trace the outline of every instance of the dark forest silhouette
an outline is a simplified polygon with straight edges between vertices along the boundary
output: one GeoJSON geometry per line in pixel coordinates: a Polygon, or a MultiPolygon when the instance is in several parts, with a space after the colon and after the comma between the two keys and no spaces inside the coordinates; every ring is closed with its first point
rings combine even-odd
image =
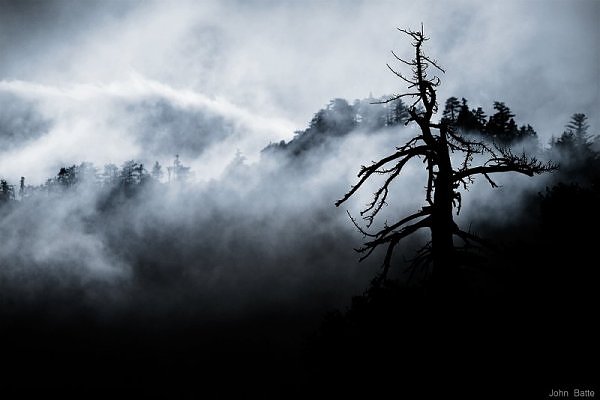
{"type": "MultiPolygon", "coordinates": [[[[502,102],[494,102],[496,113],[487,118],[482,108],[469,110],[467,99],[448,98],[440,123],[430,123],[435,109],[435,87],[440,81],[427,78],[420,63],[439,69],[436,63],[422,54],[420,46],[425,39],[422,32],[400,30],[413,38],[417,57],[409,62],[396,57],[401,62],[414,68],[412,80],[392,69],[395,74],[415,90],[407,95],[416,99],[410,114],[423,133],[390,156],[360,170],[361,180],[336,205],[348,199],[370,175],[382,173],[388,178],[362,213],[368,227],[386,201],[387,188],[410,158],[423,157],[428,168],[427,203],[423,210],[371,234],[354,222],[358,229],[370,239],[360,251],[368,253],[380,245],[387,245],[383,274],[360,296],[356,296],[347,310],[329,313],[313,343],[312,354],[314,377],[333,392],[376,394],[393,393],[411,398],[446,398],[452,392],[463,398],[539,398],[560,382],[586,382],[588,389],[599,369],[588,364],[588,354],[597,354],[597,329],[590,326],[597,303],[598,271],[592,265],[597,260],[595,235],[589,233],[588,228],[600,224],[600,154],[595,150],[598,139],[589,135],[586,115],[574,113],[564,131],[544,153],[557,164],[541,164],[533,158],[514,155],[510,147],[528,142],[537,148],[537,134],[529,124],[518,127],[509,108],[502,102]],[[485,238],[485,245],[494,244],[483,260],[478,258],[458,282],[456,266],[468,264],[449,237],[454,233],[467,243],[481,241],[469,232],[460,233],[452,220],[451,211],[461,203],[455,191],[460,183],[465,190],[477,173],[483,175],[493,187],[497,186],[487,173],[512,171],[530,175],[554,170],[545,190],[524,196],[519,210],[510,214],[504,223],[487,221],[484,214],[474,223],[485,238]],[[391,252],[399,240],[424,227],[430,228],[432,236],[438,228],[445,236],[445,249],[427,248],[435,268],[447,268],[440,279],[445,289],[394,279],[383,279],[391,261],[391,252]],[[465,153],[465,162],[456,170],[452,169],[447,155],[454,152],[465,153]],[[472,155],[478,152],[491,157],[483,166],[471,167],[472,155]],[[434,206],[442,204],[441,227],[433,225],[434,206]],[[335,379],[360,382],[341,388],[332,383],[335,379]],[[432,163],[434,156],[440,151],[447,166],[432,163]],[[428,131],[432,128],[439,130],[441,136],[435,137],[428,131]],[[443,185],[440,197],[436,198],[437,185],[443,185]],[[574,217],[575,210],[581,210],[580,217],[574,217]]],[[[473,255],[479,254],[467,246],[473,255]]]]}

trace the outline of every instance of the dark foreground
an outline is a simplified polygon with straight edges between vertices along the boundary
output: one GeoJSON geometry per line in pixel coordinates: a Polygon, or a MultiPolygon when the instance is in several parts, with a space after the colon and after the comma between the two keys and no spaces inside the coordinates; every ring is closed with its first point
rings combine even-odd
{"type": "Polygon", "coordinates": [[[142,315],[131,309],[101,315],[69,303],[68,296],[60,302],[29,301],[29,305],[2,297],[0,336],[1,371],[0,387],[4,393],[15,392],[20,398],[31,392],[84,395],[125,395],[132,397],[224,397],[239,396],[316,398],[324,395],[378,398],[387,393],[395,398],[547,398],[551,390],[593,390],[598,397],[599,356],[597,236],[593,231],[600,223],[598,205],[598,186],[588,189],[564,185],[530,206],[513,225],[484,229],[501,246],[478,268],[464,271],[457,283],[436,291],[417,284],[406,286],[390,281],[353,299],[347,310],[323,315],[290,309],[232,318],[208,318],[180,309],[160,316],[142,315]]]}
{"type": "Polygon", "coordinates": [[[247,320],[201,322],[192,316],[155,319],[136,319],[132,317],[103,321],[80,315],[49,319],[47,315],[31,310],[2,318],[2,389],[24,394],[34,391],[83,394],[126,393],[143,396],[222,395],[310,397],[323,395],[356,395],[407,394],[409,398],[489,398],[499,396],[541,398],[552,388],[571,388],[598,389],[592,386],[598,376],[598,337],[597,310],[591,296],[575,287],[563,287],[563,294],[551,299],[539,292],[523,293],[517,290],[502,295],[458,294],[453,298],[427,294],[422,289],[407,289],[390,283],[354,300],[350,312],[329,314],[317,329],[309,316],[288,314],[266,315],[247,320]]]}

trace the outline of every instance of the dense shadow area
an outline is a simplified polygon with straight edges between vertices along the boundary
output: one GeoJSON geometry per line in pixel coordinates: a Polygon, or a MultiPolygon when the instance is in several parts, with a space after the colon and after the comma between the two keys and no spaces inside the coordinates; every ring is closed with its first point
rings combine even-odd
{"type": "Polygon", "coordinates": [[[456,286],[438,292],[419,284],[408,285],[392,280],[374,285],[362,295],[354,298],[348,310],[331,312],[319,323],[319,315],[289,309],[273,310],[247,318],[202,318],[185,311],[165,317],[143,317],[130,308],[102,319],[68,303],[78,296],[68,293],[47,307],[40,305],[2,304],[3,387],[22,391],[43,387],[92,391],[116,388],[136,394],[152,395],[203,394],[239,395],[251,393],[289,397],[321,394],[374,396],[385,393],[404,394],[410,398],[457,395],[476,398],[527,393],[541,399],[548,388],[561,384],[590,384],[598,374],[597,364],[599,328],[595,322],[597,311],[596,235],[589,233],[600,221],[598,182],[586,184],[557,184],[545,192],[531,196],[521,215],[502,226],[485,227],[486,236],[500,245],[479,267],[465,271],[456,286]],[[581,218],[573,217],[577,210],[585,211],[581,218]],[[70,310],[61,316],[60,309],[70,310]]]}
{"type": "Polygon", "coordinates": [[[505,398],[545,398],[551,388],[581,385],[590,389],[599,373],[597,364],[599,328],[594,321],[598,305],[597,235],[593,232],[600,222],[600,189],[597,179],[584,185],[560,183],[528,199],[521,213],[502,226],[485,226],[485,236],[498,245],[478,267],[462,271],[462,276],[456,286],[437,292],[425,286],[410,286],[391,280],[372,286],[364,295],[355,297],[348,311],[330,313],[314,343],[315,376],[330,390],[405,393],[411,394],[487,398],[498,396],[505,398]]]}
{"type": "Polygon", "coordinates": [[[228,395],[250,393],[278,394],[284,392],[295,383],[300,369],[296,363],[299,358],[295,341],[299,332],[306,331],[306,318],[288,314],[255,316],[250,320],[222,321],[205,321],[190,315],[167,318],[141,319],[134,313],[106,321],[91,320],[87,313],[49,320],[46,313],[39,310],[24,311],[20,308],[18,316],[3,316],[2,343],[4,369],[1,387],[21,393],[42,389],[54,389],[73,392],[110,393],[117,389],[122,393],[168,396],[184,394],[202,395],[215,394],[228,395]]]}

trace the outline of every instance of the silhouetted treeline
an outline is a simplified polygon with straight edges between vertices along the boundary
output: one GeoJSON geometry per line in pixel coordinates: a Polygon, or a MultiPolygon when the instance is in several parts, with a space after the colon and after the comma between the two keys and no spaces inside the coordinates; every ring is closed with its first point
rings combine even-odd
{"type": "Polygon", "coordinates": [[[331,100],[327,107],[318,111],[314,116],[305,130],[296,132],[295,138],[288,142],[283,141],[270,144],[262,151],[266,153],[284,151],[293,155],[298,155],[314,147],[322,145],[329,139],[344,136],[357,128],[369,132],[375,132],[380,129],[404,124],[408,117],[408,111],[401,99],[386,104],[380,103],[385,97],[374,99],[371,95],[368,99],[356,100],[351,104],[346,100],[338,98],[331,100]]]}
{"type": "MultiPolygon", "coordinates": [[[[99,188],[122,191],[127,194],[133,194],[140,188],[151,183],[157,184],[164,180],[163,167],[157,160],[149,172],[143,164],[133,160],[128,160],[119,167],[114,164],[107,164],[100,170],[91,163],[86,162],[76,165],[61,167],[56,176],[47,179],[43,185],[25,185],[25,177],[21,177],[18,193],[15,189],[15,186],[10,184],[4,179],[0,180],[0,203],[12,200],[22,200],[43,194],[56,194],[80,188],[99,188]]],[[[184,166],[177,154],[172,165],[166,167],[167,173],[167,182],[185,182],[190,174],[190,167],[184,166]]]]}
{"type": "Polygon", "coordinates": [[[478,134],[487,139],[502,144],[509,144],[524,140],[537,140],[537,133],[530,124],[524,124],[519,127],[515,121],[515,116],[510,109],[504,102],[496,101],[493,104],[494,113],[487,117],[482,107],[473,108],[469,109],[468,100],[463,97],[460,101],[455,97],[451,97],[446,100],[442,119],[452,125],[464,133],[469,133],[478,134]]]}
{"type": "MultiPolygon", "coordinates": [[[[297,131],[295,138],[288,142],[284,141],[269,144],[262,152],[269,153],[284,151],[289,154],[298,155],[316,146],[324,145],[330,139],[343,136],[356,129],[360,129],[370,133],[386,127],[403,126],[409,117],[408,109],[401,98],[384,104],[387,96],[375,98],[371,97],[355,101],[351,104],[347,101],[339,98],[331,100],[327,107],[318,111],[314,116],[305,130],[297,131]]],[[[494,113],[488,117],[482,107],[470,108],[467,99],[463,98],[460,102],[455,96],[446,100],[443,112],[443,120],[466,134],[476,134],[502,145],[515,144],[522,141],[530,141],[536,144],[538,139],[537,133],[530,124],[516,125],[515,116],[505,103],[497,101],[493,104],[494,113]]]]}
{"type": "Polygon", "coordinates": [[[14,185],[10,185],[5,179],[1,179],[0,182],[0,204],[3,203],[10,201],[15,199],[15,196],[14,185]]]}
{"type": "MultiPolygon", "coordinates": [[[[562,133],[553,137],[547,149],[542,150],[537,133],[530,124],[516,125],[514,113],[502,102],[494,102],[494,113],[488,117],[481,107],[469,109],[468,100],[463,97],[460,102],[455,96],[446,100],[442,118],[465,134],[477,135],[503,146],[514,146],[526,143],[532,148],[536,149],[542,157],[560,163],[560,171],[555,175],[575,181],[591,179],[590,171],[594,171],[597,166],[600,147],[600,136],[591,134],[585,114],[575,113],[562,133]]],[[[305,152],[327,144],[356,130],[369,134],[374,133],[381,129],[403,126],[409,117],[406,105],[400,99],[387,103],[380,103],[386,97],[376,98],[370,97],[366,99],[356,100],[351,104],[340,98],[334,99],[324,108],[316,113],[305,130],[296,132],[296,136],[288,142],[271,143],[261,151],[265,157],[275,154],[299,156],[305,152]]],[[[126,161],[121,167],[110,163],[99,169],[87,162],[61,168],[55,177],[38,186],[25,185],[23,177],[18,191],[14,184],[4,179],[0,182],[0,202],[19,200],[40,192],[55,192],[83,184],[116,187],[129,191],[148,182],[173,181],[185,181],[190,174],[189,167],[183,166],[177,154],[173,163],[165,168],[156,161],[149,170],[142,164],[134,160],[126,161]]]]}

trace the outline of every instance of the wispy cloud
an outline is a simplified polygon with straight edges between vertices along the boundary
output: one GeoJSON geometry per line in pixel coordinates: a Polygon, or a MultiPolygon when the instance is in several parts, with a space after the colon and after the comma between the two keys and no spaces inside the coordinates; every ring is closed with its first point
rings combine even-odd
{"type": "MultiPolygon", "coordinates": [[[[451,95],[468,98],[473,106],[483,106],[490,113],[493,100],[505,101],[517,116],[518,123],[531,123],[545,141],[558,134],[573,112],[589,113],[592,129],[600,128],[599,103],[599,31],[600,3],[593,0],[567,1],[500,1],[482,2],[465,0],[444,4],[436,1],[406,2],[377,1],[276,3],[259,1],[96,2],[91,6],[61,1],[7,8],[0,19],[0,76],[2,89],[32,99],[46,117],[56,122],[56,129],[70,130],[65,121],[87,118],[89,122],[71,122],[73,126],[114,131],[114,136],[132,134],[129,119],[118,116],[115,103],[157,96],[178,107],[224,115],[242,132],[219,150],[207,165],[214,165],[231,147],[243,150],[251,159],[268,141],[291,137],[294,130],[303,128],[315,112],[333,97],[352,99],[401,91],[404,87],[384,66],[395,61],[389,52],[392,48],[403,55],[411,48],[395,27],[418,27],[422,21],[429,36],[428,52],[447,68],[439,94],[440,101],[451,95]]],[[[2,154],[2,173],[13,176],[19,168],[29,173],[28,167],[4,160],[10,154],[2,154]]],[[[136,157],[135,139],[119,139],[115,148],[128,146],[131,157],[136,157]]],[[[92,154],[80,143],[81,153],[64,154],[65,160],[80,160],[92,154]]],[[[42,157],[54,155],[55,147],[50,152],[34,152],[39,163],[47,163],[42,157]]],[[[107,160],[110,154],[103,150],[94,160],[107,160]]],[[[126,154],[118,150],[112,156],[119,162],[126,154]]],[[[59,162],[54,156],[47,164],[59,162]]]]}
{"type": "MultiPolygon", "coordinates": [[[[175,88],[170,85],[146,78],[136,72],[131,72],[128,80],[108,83],[51,85],[18,80],[0,81],[0,92],[10,93],[35,103],[37,111],[53,121],[52,129],[44,136],[3,154],[0,164],[0,169],[7,176],[29,175],[38,180],[49,175],[60,163],[75,163],[86,161],[99,163],[120,162],[132,158],[151,159],[160,155],[152,154],[138,142],[136,135],[142,129],[152,129],[152,127],[132,127],[132,122],[127,110],[127,105],[133,105],[148,101],[164,101],[187,112],[213,115],[227,120],[235,129],[237,135],[217,141],[204,151],[202,162],[206,162],[212,169],[203,168],[203,176],[209,178],[219,174],[227,164],[237,149],[244,151],[251,160],[257,160],[260,150],[268,143],[291,135],[295,126],[285,119],[271,116],[265,116],[252,112],[221,97],[210,97],[188,88],[175,88]]],[[[199,164],[199,160],[189,160],[199,164]]],[[[184,134],[194,135],[193,131],[184,134]]]]}

